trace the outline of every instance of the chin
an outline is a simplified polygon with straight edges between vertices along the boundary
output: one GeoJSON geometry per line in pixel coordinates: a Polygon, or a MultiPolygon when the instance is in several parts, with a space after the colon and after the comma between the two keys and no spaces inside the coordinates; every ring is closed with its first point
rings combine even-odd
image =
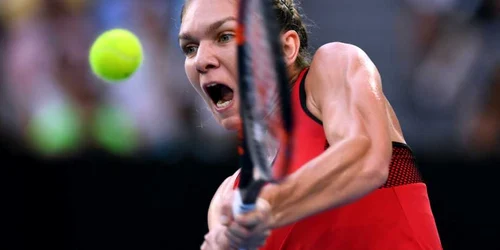
{"type": "Polygon", "coordinates": [[[239,129],[241,125],[241,121],[240,117],[236,116],[231,116],[231,117],[220,119],[219,122],[223,128],[224,127],[227,130],[233,131],[239,129]]]}

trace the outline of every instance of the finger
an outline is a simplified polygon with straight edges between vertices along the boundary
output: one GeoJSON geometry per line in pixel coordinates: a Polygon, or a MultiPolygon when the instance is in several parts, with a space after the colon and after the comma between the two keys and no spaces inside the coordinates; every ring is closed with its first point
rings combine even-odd
{"type": "Polygon", "coordinates": [[[229,247],[232,249],[238,249],[240,248],[242,243],[242,239],[241,238],[237,238],[229,233],[228,231],[227,233],[227,237],[229,240],[229,247]]]}
{"type": "Polygon", "coordinates": [[[262,199],[258,199],[256,203],[256,209],[245,214],[242,214],[235,216],[235,220],[241,225],[250,228],[252,228],[263,222],[267,221],[271,214],[270,215],[271,210],[270,205],[266,200],[262,199]]]}
{"type": "Polygon", "coordinates": [[[239,249],[243,246],[241,246],[241,242],[231,241],[229,245],[230,247],[230,249],[239,249]]]}
{"type": "Polygon", "coordinates": [[[233,222],[232,227],[228,227],[227,234],[228,240],[230,241],[230,245],[239,249],[245,244],[247,244],[250,240],[252,236],[250,231],[247,229],[240,226],[233,222]]]}
{"type": "MultiPolygon", "coordinates": [[[[249,227],[246,225],[239,224],[238,221],[235,221],[227,228],[229,233],[234,237],[245,240],[255,237],[260,237],[265,238],[269,237],[270,233],[270,230],[268,229],[253,226],[249,227]]],[[[258,222],[257,224],[254,225],[258,225],[258,222]]]]}
{"type": "Polygon", "coordinates": [[[270,236],[271,232],[270,230],[267,230],[260,232],[254,236],[253,237],[253,238],[258,239],[266,239],[270,236]]]}
{"type": "Polygon", "coordinates": [[[268,234],[267,236],[262,236],[258,237],[251,241],[254,242],[259,245],[264,245],[268,238],[268,234]]]}
{"type": "Polygon", "coordinates": [[[264,246],[265,244],[265,242],[259,242],[261,243],[255,242],[250,242],[252,243],[244,244],[243,245],[239,247],[241,248],[248,249],[258,249],[264,246]]]}
{"type": "Polygon", "coordinates": [[[236,215],[235,222],[242,226],[250,229],[253,228],[259,224],[263,221],[262,218],[261,214],[257,211],[253,211],[246,214],[242,214],[237,216],[236,215]]]}
{"type": "Polygon", "coordinates": [[[251,237],[251,233],[247,228],[243,227],[236,223],[232,223],[230,227],[228,227],[227,233],[231,238],[229,239],[236,239],[239,241],[247,239],[251,237]]]}
{"type": "Polygon", "coordinates": [[[270,234],[270,231],[264,231],[253,237],[247,241],[249,245],[249,246],[258,247],[263,246],[267,240],[270,234]]]}
{"type": "Polygon", "coordinates": [[[267,239],[270,234],[269,230],[262,232],[255,236],[250,236],[250,233],[246,233],[238,230],[234,230],[236,231],[227,232],[228,236],[227,236],[230,241],[230,246],[231,248],[240,249],[242,248],[247,249],[257,249],[263,246],[264,246],[265,243],[267,239]],[[246,237],[241,237],[244,236],[246,237]]]}
{"type": "Polygon", "coordinates": [[[265,245],[266,242],[271,233],[270,229],[265,231],[258,232],[254,232],[257,234],[251,236],[247,239],[243,239],[241,243],[240,242],[240,247],[247,249],[257,249],[265,245]]]}

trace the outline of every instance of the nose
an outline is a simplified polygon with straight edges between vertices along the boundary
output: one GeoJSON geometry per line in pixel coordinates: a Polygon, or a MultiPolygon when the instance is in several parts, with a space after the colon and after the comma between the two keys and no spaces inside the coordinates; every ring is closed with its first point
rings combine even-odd
{"type": "Polygon", "coordinates": [[[219,62],[217,58],[217,55],[214,48],[209,44],[204,43],[206,44],[200,44],[196,55],[196,67],[197,71],[201,74],[206,73],[211,69],[219,67],[219,62]]]}

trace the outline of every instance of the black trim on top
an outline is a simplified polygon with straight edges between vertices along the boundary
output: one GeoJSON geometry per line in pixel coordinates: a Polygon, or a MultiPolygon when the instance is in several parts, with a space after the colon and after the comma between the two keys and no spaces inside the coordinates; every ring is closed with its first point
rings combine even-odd
{"type": "MultiPolygon", "coordinates": [[[[401,142],[392,141],[392,147],[395,148],[405,148],[409,150],[412,154],[413,156],[413,152],[412,150],[409,146],[409,145],[406,144],[401,142]]],[[[325,144],[324,148],[325,150],[330,146],[328,142],[328,141],[325,140],[325,144]]]]}
{"type": "Polygon", "coordinates": [[[392,141],[392,144],[393,148],[405,148],[410,151],[411,154],[415,165],[417,168],[418,170],[417,158],[415,154],[409,145],[405,143],[400,142],[392,141]]]}
{"type": "Polygon", "coordinates": [[[392,146],[396,148],[404,148],[408,149],[413,155],[413,151],[412,150],[409,146],[409,145],[406,144],[401,142],[392,141],[392,146]]]}
{"type": "Polygon", "coordinates": [[[307,69],[302,78],[299,88],[299,99],[302,109],[306,114],[308,116],[314,121],[319,124],[322,125],[323,125],[322,121],[315,116],[308,110],[307,105],[306,98],[307,98],[305,89],[305,85],[306,79],[309,69],[307,69]]]}

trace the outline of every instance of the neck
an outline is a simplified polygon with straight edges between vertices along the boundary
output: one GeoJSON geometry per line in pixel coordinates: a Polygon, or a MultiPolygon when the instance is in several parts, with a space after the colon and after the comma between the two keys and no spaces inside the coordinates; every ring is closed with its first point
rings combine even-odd
{"type": "Polygon", "coordinates": [[[303,69],[293,66],[292,67],[289,71],[289,76],[290,88],[293,88],[296,83],[296,81],[300,74],[302,70],[303,69]]]}

